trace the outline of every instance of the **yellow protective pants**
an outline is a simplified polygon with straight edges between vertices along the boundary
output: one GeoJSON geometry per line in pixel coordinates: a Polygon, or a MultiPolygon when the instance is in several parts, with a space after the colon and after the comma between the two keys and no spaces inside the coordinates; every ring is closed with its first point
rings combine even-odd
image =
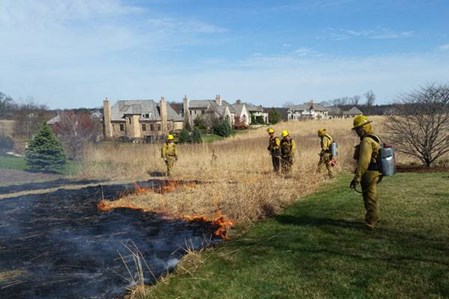
{"type": "Polygon", "coordinates": [[[323,166],[325,166],[327,170],[329,178],[333,178],[334,176],[332,169],[332,167],[330,164],[331,158],[331,154],[329,153],[325,153],[320,156],[320,159],[318,163],[318,171],[320,174],[323,170],[323,166]]]}
{"type": "Polygon", "coordinates": [[[366,212],[365,217],[365,222],[368,228],[372,229],[376,227],[379,221],[379,209],[378,194],[377,185],[379,178],[379,171],[367,171],[362,177],[361,181],[361,185],[364,204],[366,212]]]}

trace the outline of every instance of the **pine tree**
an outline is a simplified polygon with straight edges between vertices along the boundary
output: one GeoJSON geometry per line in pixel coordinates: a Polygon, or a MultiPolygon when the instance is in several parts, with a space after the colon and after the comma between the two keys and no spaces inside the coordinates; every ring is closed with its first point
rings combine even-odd
{"type": "Polygon", "coordinates": [[[190,141],[190,134],[188,130],[184,128],[180,133],[178,141],[178,143],[182,144],[183,143],[189,143],[190,141]]]}
{"type": "Polygon", "coordinates": [[[31,141],[29,146],[26,150],[26,163],[29,171],[40,172],[57,172],[61,173],[63,171],[66,161],[63,147],[60,141],[53,133],[50,127],[44,122],[41,126],[36,136],[31,141]]]}
{"type": "Polygon", "coordinates": [[[196,127],[193,132],[192,135],[192,143],[202,143],[201,133],[200,132],[199,128],[196,127]]]}
{"type": "Polygon", "coordinates": [[[275,124],[279,122],[281,120],[281,116],[279,112],[273,107],[269,112],[269,116],[268,116],[270,124],[275,124]]]}

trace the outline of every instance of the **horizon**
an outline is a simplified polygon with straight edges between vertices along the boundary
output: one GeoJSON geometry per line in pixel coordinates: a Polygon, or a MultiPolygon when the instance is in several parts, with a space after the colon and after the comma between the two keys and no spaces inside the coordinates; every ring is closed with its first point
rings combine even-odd
{"type": "Polygon", "coordinates": [[[181,101],[186,94],[191,100],[212,99],[218,94],[231,104],[239,99],[243,102],[266,107],[282,107],[285,103],[302,104],[312,100],[317,103],[345,97],[361,96],[361,103],[365,102],[364,94],[371,90],[376,97],[374,105],[392,104],[395,99],[430,83],[446,84],[449,80],[449,7],[445,0],[413,1],[400,0],[390,1],[324,0],[320,1],[292,0],[281,0],[274,2],[266,0],[227,1],[195,0],[63,0],[3,0],[0,9],[0,35],[4,44],[1,56],[0,92],[10,96],[18,103],[33,102],[54,109],[100,108],[106,96],[112,102],[125,99],[159,99],[164,96],[170,102],[181,101]]]}

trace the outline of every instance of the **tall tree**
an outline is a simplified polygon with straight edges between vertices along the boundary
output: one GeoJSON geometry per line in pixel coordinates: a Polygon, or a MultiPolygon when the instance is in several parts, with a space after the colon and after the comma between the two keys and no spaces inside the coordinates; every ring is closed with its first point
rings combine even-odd
{"type": "Polygon", "coordinates": [[[274,107],[269,110],[268,117],[269,123],[274,124],[278,123],[281,119],[281,115],[274,107]]]}
{"type": "Polygon", "coordinates": [[[16,136],[23,137],[27,139],[31,139],[34,134],[39,130],[39,125],[47,119],[48,119],[50,113],[45,105],[39,105],[34,103],[32,99],[29,99],[27,103],[18,105],[15,112],[14,117],[15,122],[14,133],[16,136]]]}
{"type": "Polygon", "coordinates": [[[194,128],[192,135],[191,142],[194,143],[202,143],[202,139],[200,129],[196,127],[197,128],[194,128]]]}
{"type": "Polygon", "coordinates": [[[12,109],[15,105],[13,100],[12,97],[9,96],[1,92],[0,93],[0,118],[7,118],[10,116],[10,112],[14,109],[12,109]]]}
{"type": "Polygon", "coordinates": [[[418,158],[424,164],[429,167],[438,159],[449,153],[449,85],[442,85],[430,84],[399,98],[393,107],[391,115],[389,115],[386,125],[392,143],[397,146],[397,150],[410,156],[418,158]]]}
{"type": "Polygon", "coordinates": [[[28,170],[36,172],[62,172],[66,162],[63,146],[59,139],[54,135],[50,127],[44,122],[43,122],[38,132],[32,140],[26,150],[26,162],[28,170]]]}
{"type": "Polygon", "coordinates": [[[370,91],[367,91],[364,95],[366,99],[366,106],[368,107],[372,107],[374,104],[376,97],[373,91],[372,90],[368,90],[370,91]]]}
{"type": "Polygon", "coordinates": [[[88,111],[66,111],[59,114],[59,119],[53,127],[54,132],[60,137],[67,151],[69,157],[73,159],[80,159],[82,156],[83,150],[86,144],[95,142],[101,136],[101,123],[99,118],[94,116],[88,111]]]}

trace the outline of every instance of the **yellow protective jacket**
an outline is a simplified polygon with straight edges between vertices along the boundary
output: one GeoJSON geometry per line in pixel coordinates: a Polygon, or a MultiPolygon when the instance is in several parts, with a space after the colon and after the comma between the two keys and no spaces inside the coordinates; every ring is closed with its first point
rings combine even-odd
{"type": "Polygon", "coordinates": [[[332,137],[330,135],[326,134],[322,136],[321,137],[321,154],[328,153],[330,152],[330,147],[332,143],[332,137]]]}
{"type": "Polygon", "coordinates": [[[280,145],[280,140],[278,137],[274,136],[270,136],[269,140],[269,144],[267,148],[268,152],[269,150],[271,154],[279,155],[280,145]]]}
{"type": "Polygon", "coordinates": [[[167,159],[167,156],[176,157],[177,159],[177,154],[176,147],[175,143],[171,143],[167,142],[162,146],[161,151],[161,156],[164,160],[167,159]]]}
{"type": "Polygon", "coordinates": [[[283,138],[280,142],[281,155],[284,157],[290,156],[294,157],[294,156],[296,149],[296,144],[294,140],[289,137],[287,138],[283,138]]]}
{"type": "Polygon", "coordinates": [[[355,172],[354,181],[360,182],[363,175],[369,170],[375,170],[379,171],[380,169],[373,168],[373,165],[377,165],[377,162],[380,157],[380,139],[377,137],[378,140],[366,135],[374,135],[371,133],[364,135],[361,140],[360,144],[356,148],[356,152],[354,156],[357,160],[357,168],[355,172]]]}

